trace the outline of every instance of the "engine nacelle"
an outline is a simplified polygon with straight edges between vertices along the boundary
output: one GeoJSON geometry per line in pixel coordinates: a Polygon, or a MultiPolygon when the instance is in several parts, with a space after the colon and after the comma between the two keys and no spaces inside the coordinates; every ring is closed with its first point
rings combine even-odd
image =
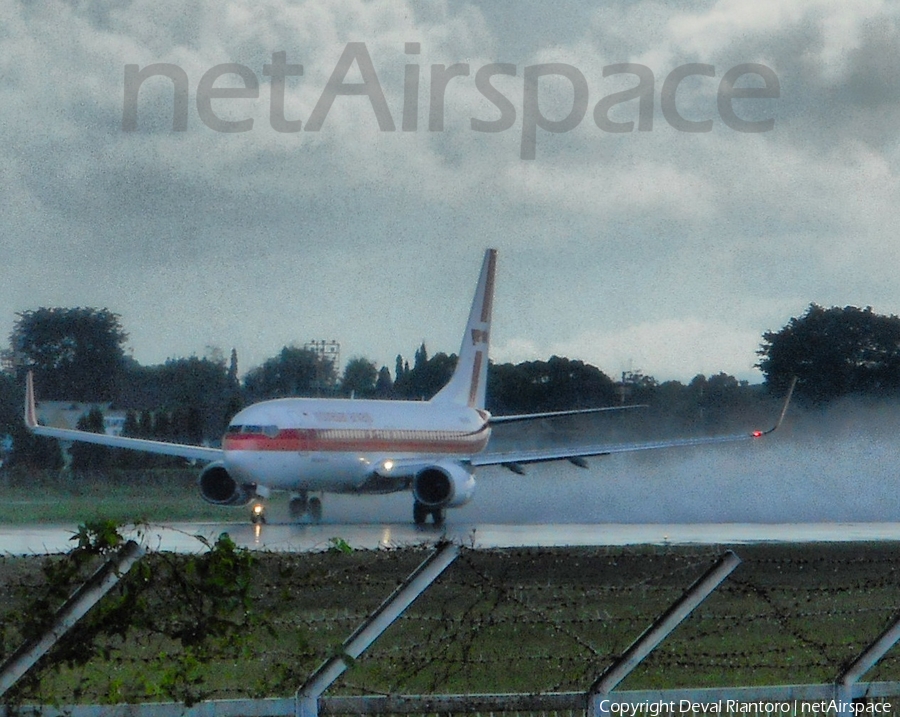
{"type": "Polygon", "coordinates": [[[243,505],[249,503],[255,496],[254,487],[240,484],[230,475],[222,462],[213,462],[206,466],[199,476],[199,487],[202,498],[208,502],[219,505],[243,505]]]}
{"type": "Polygon", "coordinates": [[[413,493],[417,502],[429,508],[460,507],[473,498],[475,487],[475,480],[472,474],[460,465],[456,464],[435,464],[419,471],[415,476],[413,486],[413,493]]]}

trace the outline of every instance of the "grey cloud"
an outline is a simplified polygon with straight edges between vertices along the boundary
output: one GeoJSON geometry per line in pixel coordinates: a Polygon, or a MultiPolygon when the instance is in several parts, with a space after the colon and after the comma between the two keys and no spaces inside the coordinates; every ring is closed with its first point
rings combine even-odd
{"type": "MultiPolygon", "coordinates": [[[[264,299],[256,295],[267,265],[331,266],[327,291],[390,309],[392,323],[414,347],[427,329],[430,349],[456,351],[456,327],[441,325],[448,296],[466,302],[468,265],[489,243],[502,249],[502,287],[506,337],[561,344],[585,330],[604,330],[680,316],[713,323],[732,322],[737,332],[772,330],[824,293],[841,303],[861,297],[881,310],[897,312],[900,284],[877,247],[890,239],[884,215],[896,201],[891,148],[898,87],[890,65],[899,40],[891,14],[862,24],[859,48],[827,57],[826,6],[774,30],[734,30],[714,47],[672,30],[672,18],[690,15],[699,29],[717,6],[626,2],[606,7],[572,1],[554,7],[514,3],[342,4],[121,2],[62,4],[53,18],[36,4],[16,3],[0,46],[1,158],[6,186],[1,227],[12,247],[39,247],[58,286],[36,292],[20,278],[0,290],[4,304],[20,309],[52,300],[85,303],[85,284],[114,309],[128,297],[106,277],[124,275],[134,282],[151,272],[164,288],[166,264],[201,275],[232,262],[226,295],[289,304],[310,287],[266,286],[264,299]],[[262,67],[276,50],[305,67],[305,76],[289,86],[286,113],[306,120],[346,41],[364,40],[375,61],[396,126],[400,128],[405,41],[421,42],[422,94],[418,133],[379,133],[365,97],[339,97],[319,134],[277,135],[268,125],[268,91],[262,67]],[[666,72],[688,61],[715,64],[718,77],[738,62],[761,62],[774,68],[782,82],[782,98],[764,105],[777,119],[773,133],[741,136],[718,123],[709,135],[688,137],[667,127],[659,111],[658,93],[666,72]],[[141,90],[139,131],[121,132],[123,65],[173,61],[186,69],[193,93],[203,71],[220,62],[248,65],[261,81],[260,100],[241,106],[258,124],[239,137],[216,134],[199,123],[192,95],[187,133],[171,132],[171,83],[147,81],[141,90]],[[537,159],[528,168],[519,160],[522,78],[526,64],[567,61],[585,73],[592,95],[583,123],[568,134],[538,133],[537,159]],[[602,66],[627,61],[646,62],[657,76],[655,130],[615,137],[595,127],[590,113],[603,90],[602,66]],[[517,109],[517,125],[493,136],[470,131],[469,117],[489,118],[490,108],[473,88],[476,68],[493,60],[514,63],[519,73],[506,90],[517,109]],[[469,85],[449,85],[444,133],[427,133],[427,68],[431,63],[471,62],[469,85]],[[863,200],[858,193],[874,171],[866,162],[887,167],[863,200]],[[865,141],[871,158],[840,146],[865,141]],[[849,241],[857,250],[845,258],[836,250],[849,241]],[[84,275],[66,279],[67,261],[84,275]],[[414,295],[423,305],[400,310],[414,295]],[[244,276],[239,262],[253,263],[244,276]]],[[[370,315],[362,320],[345,308],[328,317],[332,325],[385,353],[404,346],[370,315]]],[[[175,283],[161,290],[155,310],[174,317],[196,293],[175,283]]],[[[708,93],[685,86],[683,111],[694,119],[716,109],[708,93]]],[[[195,336],[184,330],[168,353],[190,353],[195,336]]],[[[564,117],[569,95],[547,91],[548,117],[555,101],[564,117]]],[[[23,250],[15,265],[25,271],[38,260],[23,250]]],[[[243,336],[248,346],[256,342],[251,325],[243,336]]]]}

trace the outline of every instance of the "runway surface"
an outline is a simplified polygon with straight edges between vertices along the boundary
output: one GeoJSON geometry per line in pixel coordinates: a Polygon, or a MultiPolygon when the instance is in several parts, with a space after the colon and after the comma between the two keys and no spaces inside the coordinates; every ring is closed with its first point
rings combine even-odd
{"type": "MultiPolygon", "coordinates": [[[[699,545],[796,542],[900,541],[900,522],[873,523],[827,523],[761,524],[757,523],[645,524],[450,524],[440,529],[429,526],[418,528],[411,524],[270,524],[259,526],[241,523],[185,523],[151,527],[137,536],[148,548],[169,551],[192,552],[205,550],[203,540],[212,541],[226,531],[238,545],[259,550],[299,552],[325,550],[341,539],[355,549],[380,549],[431,544],[446,539],[474,548],[576,546],[617,546],[647,544],[699,545]]],[[[74,526],[0,526],[0,555],[22,555],[64,552],[73,547],[74,526]]]]}

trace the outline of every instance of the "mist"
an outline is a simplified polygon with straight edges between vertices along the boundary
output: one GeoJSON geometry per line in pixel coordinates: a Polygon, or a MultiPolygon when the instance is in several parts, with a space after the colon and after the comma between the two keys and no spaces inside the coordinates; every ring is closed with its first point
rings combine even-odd
{"type": "MultiPolygon", "coordinates": [[[[526,466],[526,476],[518,476],[501,467],[481,469],[476,473],[478,484],[473,502],[461,508],[448,510],[447,522],[519,524],[576,523],[710,523],[881,522],[900,521],[900,498],[897,494],[897,466],[900,453],[900,405],[847,400],[823,410],[791,408],[781,429],[767,438],[718,446],[670,449],[590,458],[587,471],[564,462],[526,466]]],[[[411,520],[411,498],[407,493],[387,496],[325,496],[325,520],[334,523],[403,522],[411,520]]],[[[604,436],[587,429],[565,431],[565,440],[575,443],[604,440],[604,436]]],[[[503,435],[487,449],[516,445],[516,435],[503,435]]],[[[542,431],[531,431],[522,437],[522,444],[536,445],[542,431]]],[[[546,442],[558,442],[563,438],[557,431],[543,429],[546,442]]]]}

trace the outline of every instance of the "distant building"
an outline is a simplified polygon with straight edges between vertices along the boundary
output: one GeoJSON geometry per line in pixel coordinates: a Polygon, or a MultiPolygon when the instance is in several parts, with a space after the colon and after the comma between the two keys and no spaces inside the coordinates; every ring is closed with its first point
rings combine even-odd
{"type": "Polygon", "coordinates": [[[75,429],[80,419],[88,414],[92,409],[97,408],[102,412],[104,420],[104,427],[106,435],[118,436],[122,434],[126,416],[126,411],[120,410],[112,410],[109,403],[88,403],[57,401],[42,401],[37,404],[37,416],[40,423],[44,425],[61,428],[75,429]]]}

